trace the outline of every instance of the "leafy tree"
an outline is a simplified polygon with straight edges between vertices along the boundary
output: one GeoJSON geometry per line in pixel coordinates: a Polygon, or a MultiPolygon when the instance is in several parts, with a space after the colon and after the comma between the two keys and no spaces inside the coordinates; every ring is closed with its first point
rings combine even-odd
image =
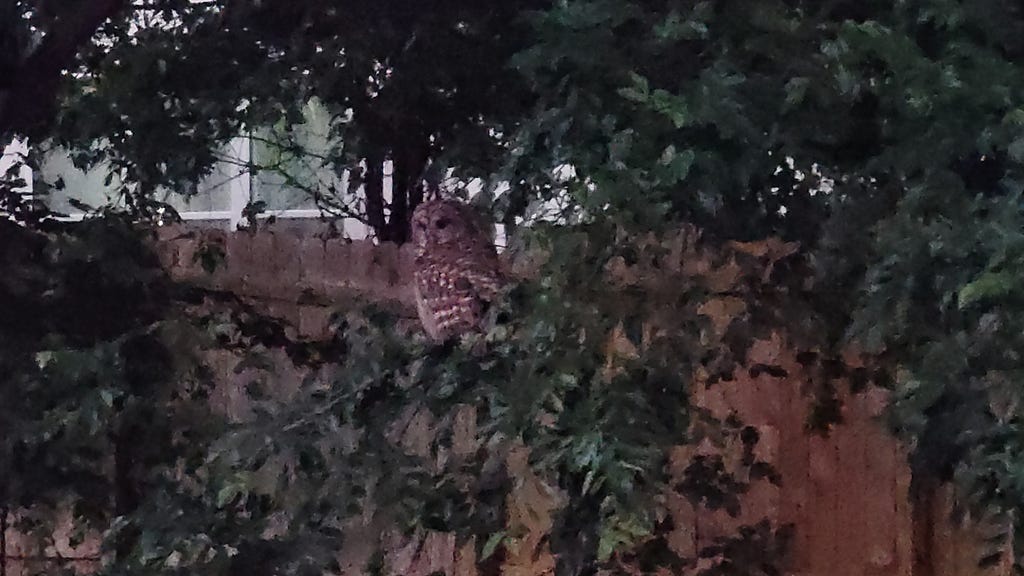
{"type": "MultiPolygon", "coordinates": [[[[108,160],[123,182],[139,186],[124,189],[128,203],[143,208],[158,185],[187,190],[215,161],[216,144],[247,129],[255,131],[283,122],[286,128],[301,121],[302,107],[313,97],[324,103],[335,122],[331,128],[337,144],[324,152],[328,169],[353,171],[352,190],[365,183],[365,198],[356,202],[350,190],[324,189],[310,190],[321,202],[367,223],[381,240],[405,241],[411,210],[423,199],[425,179],[436,184],[455,159],[468,175],[492,165],[501,146],[500,120],[530,106],[530,93],[504,63],[524,42],[518,14],[531,3],[488,5],[443,1],[428,5],[396,1],[342,8],[330,2],[278,3],[209,2],[200,3],[156,2],[135,20],[125,18],[103,29],[108,41],[95,47],[79,80],[70,85],[71,102],[62,115],[59,133],[62,143],[80,143],[85,150],[101,138],[109,144],[79,158],[84,162],[108,160]],[[385,159],[393,162],[395,191],[385,204],[382,172],[385,159]]],[[[277,144],[287,149],[295,146],[293,140],[277,144]]]]}
{"type": "MultiPolygon", "coordinates": [[[[604,543],[656,529],[630,496],[634,469],[656,482],[657,453],[636,448],[677,440],[681,424],[670,420],[654,439],[619,433],[615,405],[634,417],[657,409],[653,390],[622,400],[618,388],[589,385],[598,362],[593,341],[541,340],[588,325],[599,331],[630,315],[593,295],[558,292],[566,286],[586,286],[612,255],[582,249],[577,232],[596,246],[635,254],[635,239],[690,222],[717,238],[752,239],[773,235],[801,242],[816,283],[805,313],[811,333],[835,347],[854,339],[894,369],[893,430],[913,444],[914,497],[925,506],[939,481],[958,479],[963,502],[979,510],[1007,514],[1021,507],[1020,382],[1022,253],[1021,164],[1024,160],[1021,9],[1008,0],[879,2],[774,0],[682,3],[593,0],[501,4],[387,2],[341,8],[333,3],[162,2],[138,7],[119,2],[2,4],[0,133],[73,146],[81,162],[109,161],[136,216],[151,216],[158,187],[186,189],[215,162],[217,146],[241,130],[283,126],[284,146],[304,104],[315,95],[331,113],[339,137],[324,163],[341,171],[371,160],[355,181],[367,183],[366,202],[358,205],[347,190],[313,190],[341,211],[368,221],[381,239],[404,240],[408,212],[451,165],[462,175],[489,177],[483,199],[506,224],[515,224],[543,201],[562,202],[564,218],[584,228],[539,228],[554,262],[544,270],[552,279],[522,298],[529,309],[489,368],[456,352],[423,369],[436,378],[480,383],[458,397],[480,407],[505,406],[494,385],[527,355],[515,377],[537,398],[553,395],[566,407],[554,428],[526,441],[540,451],[564,443],[545,464],[571,494],[578,516],[598,536],[566,545],[564,559],[577,570],[592,566],[604,543]],[[400,193],[385,208],[378,165],[384,157],[395,161],[400,193]],[[623,445],[595,453],[586,447],[605,426],[623,445]],[[604,477],[598,507],[577,479],[604,477]],[[548,367],[553,349],[574,363],[548,367]],[[61,83],[62,107],[52,114],[61,83]]],[[[233,549],[262,501],[250,489],[229,485],[198,496],[184,510],[218,510],[210,520],[233,549]]],[[[372,327],[376,350],[350,354],[339,362],[365,362],[375,384],[409,381],[408,348],[372,327]]],[[[495,422],[512,438],[542,406],[510,403],[495,422]]],[[[494,527],[478,518],[456,520],[442,516],[444,526],[461,525],[477,536],[494,527]]],[[[363,392],[364,381],[334,386],[339,408],[363,392]]],[[[316,461],[308,472],[322,488],[337,479],[316,461]]],[[[427,396],[384,395],[383,404],[436,401],[427,396]]],[[[648,382],[652,375],[636,365],[622,377],[631,384],[648,382]]],[[[3,207],[13,213],[22,199],[7,182],[3,207]]],[[[333,518],[319,517],[315,526],[325,534],[333,518]]],[[[140,552],[135,559],[144,564],[161,556],[140,552]]],[[[356,456],[389,459],[369,448],[356,456]]],[[[417,518],[438,518],[420,508],[417,518]]],[[[92,361],[97,370],[114,361],[92,361]]]]}
{"type": "Polygon", "coordinates": [[[535,16],[538,44],[515,59],[540,95],[543,111],[525,124],[518,143],[529,148],[515,157],[511,173],[528,178],[519,195],[550,185],[542,167],[571,160],[579,177],[570,190],[578,204],[593,213],[611,210],[640,230],[685,218],[733,239],[774,234],[801,241],[813,254],[820,279],[818,297],[834,338],[852,338],[899,365],[893,423],[896,432],[914,441],[914,495],[926,505],[936,482],[960,477],[964,498],[978,510],[1011,512],[1019,507],[1016,404],[1019,400],[1019,267],[1016,263],[1022,219],[1020,196],[1020,28],[1024,24],[1018,7],[1005,2],[811,3],[795,2],[641,3],[565,2],[535,16]]]}

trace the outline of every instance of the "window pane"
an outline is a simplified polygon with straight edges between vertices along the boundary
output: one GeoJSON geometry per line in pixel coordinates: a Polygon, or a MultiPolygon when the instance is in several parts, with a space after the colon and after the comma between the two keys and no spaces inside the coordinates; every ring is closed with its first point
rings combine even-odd
{"type": "MultiPolygon", "coordinates": [[[[57,148],[47,154],[41,166],[41,177],[51,184],[62,178],[65,186],[63,190],[52,190],[47,202],[51,209],[64,214],[77,214],[81,211],[73,207],[69,200],[74,199],[92,207],[106,206],[116,202],[120,180],[116,177],[112,178],[109,185],[105,184],[108,166],[105,162],[85,172],[74,166],[66,150],[57,148]]],[[[215,165],[213,172],[199,183],[194,194],[179,193],[162,187],[155,196],[158,200],[166,202],[182,213],[189,212],[227,211],[231,209],[230,186],[240,178],[248,178],[247,174],[238,167],[239,159],[235,158],[230,146],[226,146],[222,152],[226,160],[215,165]]]]}
{"type": "Polygon", "coordinates": [[[82,212],[72,206],[68,199],[74,199],[92,207],[100,207],[113,204],[117,199],[118,178],[113,178],[109,184],[105,183],[108,173],[108,164],[100,164],[85,172],[75,167],[67,151],[57,147],[47,154],[40,167],[40,175],[47,183],[54,184],[61,178],[64,183],[64,190],[52,190],[47,202],[51,210],[66,214],[76,214],[82,212]]]}
{"type": "Polygon", "coordinates": [[[223,160],[215,165],[212,172],[198,183],[193,193],[176,193],[169,190],[161,190],[160,199],[175,208],[179,213],[194,212],[215,212],[231,210],[231,191],[233,186],[237,186],[242,184],[241,180],[249,178],[248,172],[244,167],[244,158],[240,158],[230,145],[226,145],[219,152],[223,160]]]}
{"type": "Polygon", "coordinates": [[[314,99],[303,109],[304,121],[287,129],[283,127],[268,128],[254,133],[252,151],[253,163],[260,168],[253,179],[253,196],[265,202],[268,210],[317,209],[314,195],[333,196],[344,192],[346,182],[339,177],[330,158],[340,147],[340,141],[330,133],[334,125],[329,110],[314,99]]]}

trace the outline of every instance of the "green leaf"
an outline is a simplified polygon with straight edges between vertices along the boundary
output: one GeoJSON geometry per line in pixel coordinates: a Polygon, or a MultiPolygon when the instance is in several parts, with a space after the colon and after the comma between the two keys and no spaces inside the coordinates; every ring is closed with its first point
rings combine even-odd
{"type": "Polygon", "coordinates": [[[1021,289],[1022,278],[1019,274],[1008,271],[986,272],[959,290],[958,295],[958,304],[961,309],[981,300],[1003,297],[1021,289]]]}
{"type": "Polygon", "coordinates": [[[1024,164],[1024,137],[1019,137],[1011,142],[1008,147],[1007,152],[1014,161],[1024,164]]]}
{"type": "Polygon", "coordinates": [[[790,109],[794,108],[803,102],[810,82],[809,78],[803,77],[796,77],[791,79],[786,83],[785,90],[786,96],[785,101],[786,105],[786,109],[790,109]]]}
{"type": "Polygon", "coordinates": [[[111,390],[107,389],[101,389],[99,392],[102,402],[108,407],[112,407],[114,404],[114,394],[111,390]]]}
{"type": "Polygon", "coordinates": [[[493,555],[500,545],[504,542],[506,535],[506,531],[499,531],[490,535],[490,536],[482,548],[480,561],[485,561],[493,555]]]}
{"type": "Polygon", "coordinates": [[[1003,123],[1013,126],[1024,126],[1024,108],[1015,108],[1007,113],[1003,119],[1003,123]]]}
{"type": "Polygon", "coordinates": [[[642,103],[647,101],[649,97],[648,93],[639,90],[634,87],[625,87],[617,89],[617,93],[626,99],[635,102],[642,103]]]}
{"type": "Polygon", "coordinates": [[[605,562],[618,550],[632,545],[649,535],[652,527],[649,522],[639,516],[633,515],[622,516],[616,515],[607,520],[602,526],[599,539],[597,555],[600,562],[605,562]]]}
{"type": "Polygon", "coordinates": [[[242,493],[242,487],[234,482],[232,482],[222,487],[217,493],[216,498],[216,504],[218,508],[223,508],[233,501],[236,497],[242,493]]]}
{"type": "Polygon", "coordinates": [[[673,184],[686,179],[689,174],[694,162],[696,156],[693,150],[687,149],[678,154],[674,154],[674,148],[670,146],[673,150],[673,154],[667,158],[668,149],[663,153],[662,160],[663,165],[667,159],[668,176],[665,183],[673,184]]]}

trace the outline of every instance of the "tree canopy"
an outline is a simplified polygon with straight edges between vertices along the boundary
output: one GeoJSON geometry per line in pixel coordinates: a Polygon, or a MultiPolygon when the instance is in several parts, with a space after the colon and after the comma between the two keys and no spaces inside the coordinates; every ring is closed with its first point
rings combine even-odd
{"type": "MultiPolygon", "coordinates": [[[[1005,514],[1024,506],[1024,460],[1018,404],[1024,372],[1024,212],[1024,11],[1009,0],[826,1],[736,0],[717,2],[574,0],[479,3],[454,0],[362,2],[120,1],[33,2],[0,0],[0,140],[23,135],[32,143],[31,165],[48,146],[63,145],[83,167],[105,161],[118,180],[127,213],[114,218],[113,233],[98,224],[24,241],[53,256],[45,264],[5,259],[4,302],[29,302],[44,321],[30,337],[16,331],[13,321],[2,330],[9,396],[24,396],[26,405],[0,421],[11,430],[0,457],[23,463],[23,450],[104,450],[107,444],[54,446],[42,430],[45,399],[96,408],[88,417],[117,430],[104,443],[135,433],[124,414],[153,415],[152,398],[135,390],[132,369],[200,379],[201,373],[131,366],[136,358],[183,359],[152,326],[167,326],[182,295],[171,290],[153,298],[156,272],[100,266],[112,244],[123,246],[123,221],[144,222],[157,214],[156,189],[187,191],[216,163],[218,147],[237,134],[279,126],[283,145],[304,152],[288,132],[313,97],[330,113],[333,144],[323,155],[324,167],[356,174],[349,189],[309,189],[319,202],[367,222],[379,240],[405,241],[410,211],[449,174],[485,181],[477,201],[521,238],[513,246],[543,245],[551,254],[550,282],[519,295],[529,312],[488,368],[455,355],[426,368],[480,383],[471,405],[505,377],[533,383],[574,408],[559,430],[566,444],[552,451],[558,476],[577,490],[588,473],[604,475],[602,517],[593,519],[605,547],[655,529],[626,495],[637,477],[655,481],[661,460],[637,446],[663,446],[683,436],[684,424],[656,411],[657,386],[643,389],[629,415],[663,422],[657,438],[629,438],[586,461],[585,427],[617,426],[614,390],[579,384],[596,370],[595,342],[562,340],[551,334],[607,329],[634,314],[571,289],[617,256],[637,254],[637,239],[692,224],[716,239],[751,240],[774,236],[801,243],[800,271],[814,277],[813,289],[800,292],[816,338],[833,352],[852,340],[893,366],[891,429],[912,444],[916,492],[955,478],[965,503],[1005,514]],[[73,285],[82,268],[139,296],[139,307],[85,336],[59,312],[96,287],[73,285]],[[562,226],[522,226],[546,201],[559,205],[562,226]],[[571,367],[516,363],[556,349],[571,367]],[[396,191],[388,201],[382,191],[382,161],[394,164],[396,191]],[[39,406],[24,391],[59,377],[68,384],[41,393],[39,406]],[[74,387],[73,382],[121,382],[114,402],[104,387],[74,387]],[[38,304],[43,298],[71,298],[68,304],[38,304]]],[[[360,324],[379,348],[351,350],[345,361],[376,383],[426,378],[409,374],[410,352],[404,339],[360,324]]],[[[241,545],[259,500],[255,493],[237,517],[222,508],[242,492],[210,485],[181,509],[212,510],[221,531],[227,546],[241,545]]],[[[25,198],[12,170],[0,187],[0,208],[39,230],[55,230],[39,202],[25,198]]],[[[309,397],[353,409],[364,382],[337,386],[338,398],[309,397]]],[[[61,474],[13,490],[21,501],[33,501],[36,486],[68,486],[61,474]]],[[[344,458],[386,460],[385,442],[344,458]]],[[[511,436],[522,432],[510,407],[497,420],[511,436]]],[[[654,356],[644,361],[677,369],[695,360],[654,356]]],[[[482,536],[495,527],[477,518],[458,520],[482,536]]],[[[579,566],[594,564],[600,546],[588,541],[579,566]]],[[[315,466],[320,489],[344,481],[315,466]]],[[[199,458],[181,445],[157,458],[199,458]]],[[[170,422],[148,430],[173,445],[170,422]]],[[[660,377],[650,371],[623,377],[636,385],[660,377]]],[[[143,540],[117,534],[124,553],[143,540]]],[[[549,407],[532,405],[517,408],[532,418],[549,407]]],[[[585,489],[573,501],[585,511],[591,503],[585,489]]],[[[37,182],[39,195],[60,184],[37,182]]],[[[537,438],[533,447],[552,446],[553,438],[537,438]]],[[[184,401],[183,419],[199,406],[184,401]]],[[[166,556],[144,550],[139,561],[166,556]]],[[[202,429],[211,443],[220,432],[202,429]]],[[[384,404],[407,397],[385,394],[384,404]]]]}

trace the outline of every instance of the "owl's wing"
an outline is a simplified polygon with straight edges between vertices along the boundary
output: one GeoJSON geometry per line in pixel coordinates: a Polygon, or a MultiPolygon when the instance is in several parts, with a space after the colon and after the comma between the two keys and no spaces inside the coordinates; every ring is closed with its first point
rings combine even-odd
{"type": "Polygon", "coordinates": [[[478,277],[455,261],[434,261],[416,273],[416,285],[417,309],[424,328],[434,341],[443,341],[453,335],[477,328],[485,308],[485,302],[476,289],[476,282],[469,279],[478,277]]]}
{"type": "Polygon", "coordinates": [[[472,293],[484,303],[490,303],[498,297],[505,282],[496,256],[492,258],[487,257],[467,259],[462,262],[462,271],[459,281],[462,285],[457,287],[472,293]]]}
{"type": "Polygon", "coordinates": [[[422,280],[418,275],[414,284],[414,289],[418,316],[424,329],[431,338],[436,341],[440,341],[444,338],[443,329],[439,325],[433,308],[436,304],[437,297],[431,295],[436,293],[436,289],[430,286],[430,282],[422,280]]]}
{"type": "Polygon", "coordinates": [[[480,328],[492,301],[499,297],[504,282],[497,257],[470,250],[462,255],[421,253],[417,258],[415,276],[417,307],[422,324],[430,336],[437,341],[444,340],[453,335],[480,328]]]}
{"type": "Polygon", "coordinates": [[[496,256],[492,258],[476,258],[472,264],[465,267],[459,281],[459,291],[470,296],[465,300],[467,309],[471,311],[474,326],[478,329],[485,329],[484,322],[492,306],[500,297],[506,281],[496,256]]]}

